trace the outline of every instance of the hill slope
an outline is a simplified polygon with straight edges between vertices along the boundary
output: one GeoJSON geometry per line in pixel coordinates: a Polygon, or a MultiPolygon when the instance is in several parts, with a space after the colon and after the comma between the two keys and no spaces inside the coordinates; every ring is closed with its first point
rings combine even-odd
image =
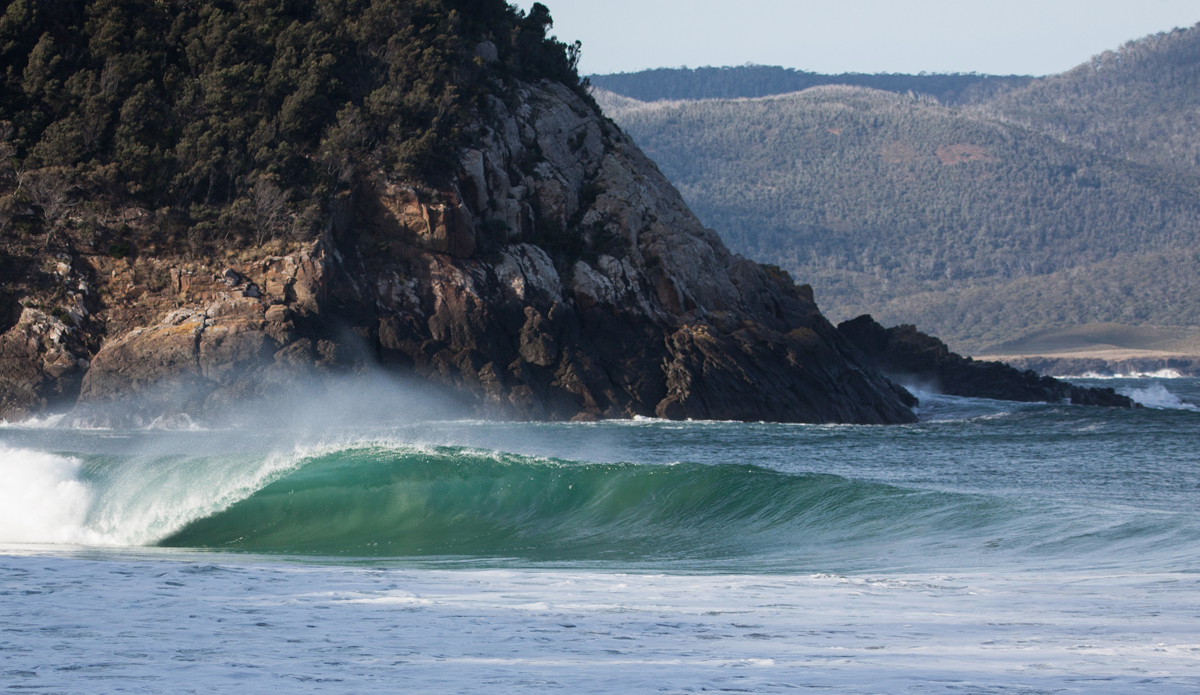
{"type": "Polygon", "coordinates": [[[1131,159],[1141,163],[1187,169],[1200,168],[1200,25],[1149,36],[1104,53],[1065,73],[1035,80],[1022,88],[997,95],[982,107],[983,113],[1045,132],[1063,140],[1095,149],[1103,154],[1131,159]]]}
{"type": "Polygon", "coordinates": [[[734,251],[780,266],[814,286],[828,315],[840,319],[871,312],[885,323],[913,323],[947,338],[957,349],[978,350],[1021,334],[1073,322],[1126,321],[1179,325],[1200,324],[1200,303],[1188,299],[1197,288],[1195,246],[1200,237],[1200,178],[1189,172],[1167,171],[1101,155],[1038,133],[912,97],[856,88],[827,87],[779,97],[737,101],[663,102],[607,108],[676,184],[702,220],[720,230],[734,251]]]}
{"type": "Polygon", "coordinates": [[[1200,87],[1195,48],[1199,29],[1154,37],[1125,47],[1115,69],[1083,67],[1059,77],[1039,79],[970,107],[947,107],[933,98],[850,87],[818,87],[794,94],[754,99],[642,102],[597,91],[605,110],[656,160],[705,222],[720,230],[735,251],[780,266],[813,285],[827,312],[837,320],[870,311],[886,323],[912,322],[947,339],[957,349],[979,352],[1039,331],[1083,323],[1114,322],[1131,325],[1200,326],[1197,243],[1200,239],[1200,174],[1187,161],[1195,138],[1195,103],[1200,87]],[[1106,104],[1071,116],[1051,107],[1072,102],[1106,104]],[[1154,114],[1140,131],[1138,113],[1154,114]]]}

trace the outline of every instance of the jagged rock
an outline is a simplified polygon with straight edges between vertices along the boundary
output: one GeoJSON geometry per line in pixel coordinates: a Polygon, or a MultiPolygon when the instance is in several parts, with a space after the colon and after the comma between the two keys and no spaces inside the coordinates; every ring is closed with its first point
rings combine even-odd
{"type": "Polygon", "coordinates": [[[748,412],[783,421],[885,423],[911,420],[903,398],[895,398],[889,411],[874,405],[879,387],[866,372],[837,357],[832,347],[811,332],[797,335],[781,334],[755,325],[724,336],[710,326],[684,326],[667,340],[671,359],[667,369],[668,394],[655,409],[660,418],[745,419],[748,412]]]}
{"type": "Polygon", "coordinates": [[[22,418],[71,403],[78,392],[80,382],[89,365],[86,348],[79,339],[76,329],[37,309],[25,308],[14,326],[0,336],[0,412],[11,413],[10,417],[22,418]]]}
{"type": "Polygon", "coordinates": [[[448,254],[457,258],[468,258],[474,253],[476,246],[474,220],[468,209],[453,196],[446,202],[439,203],[423,202],[415,187],[387,184],[377,197],[386,211],[382,221],[383,225],[392,229],[393,233],[414,243],[421,248],[431,251],[448,254]]]}
{"type": "Polygon", "coordinates": [[[926,385],[950,395],[1028,402],[1054,402],[1067,401],[1073,404],[1131,408],[1135,402],[1109,388],[1084,388],[1030,371],[1022,371],[998,362],[977,361],[954,353],[941,341],[918,331],[910,324],[885,329],[869,315],[863,315],[838,325],[837,330],[857,347],[872,364],[894,379],[907,383],[926,385]]]}
{"type": "MultiPolygon", "coordinates": [[[[526,307],[524,312],[527,318],[521,330],[520,337],[520,356],[529,363],[544,367],[550,367],[556,361],[558,354],[558,346],[554,339],[548,332],[551,322],[531,307],[526,307]]],[[[556,304],[552,311],[560,305],[556,304]]]]}

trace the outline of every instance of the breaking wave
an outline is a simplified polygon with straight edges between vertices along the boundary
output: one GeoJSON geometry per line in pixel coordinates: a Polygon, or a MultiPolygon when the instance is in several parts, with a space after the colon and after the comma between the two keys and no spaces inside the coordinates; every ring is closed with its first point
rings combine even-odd
{"type": "Polygon", "coordinates": [[[1163,384],[1154,383],[1142,388],[1131,388],[1119,389],[1120,393],[1131,398],[1138,403],[1148,408],[1186,410],[1200,412],[1200,406],[1186,401],[1170,391],[1163,384]]]}
{"type": "Polygon", "coordinates": [[[216,456],[67,456],[14,448],[0,452],[7,484],[0,490],[0,542],[195,548],[311,556],[425,558],[494,562],[593,562],[656,566],[721,566],[726,560],[745,566],[824,570],[913,567],[939,557],[942,565],[972,566],[1003,561],[1006,555],[1105,558],[1134,547],[1148,559],[1158,547],[1169,553],[1194,554],[1196,530],[1169,515],[1125,514],[1036,503],[1011,496],[912,489],[832,475],[786,473],[753,465],[598,463],[534,457],[463,447],[373,443],[271,455],[231,454],[216,456]]]}

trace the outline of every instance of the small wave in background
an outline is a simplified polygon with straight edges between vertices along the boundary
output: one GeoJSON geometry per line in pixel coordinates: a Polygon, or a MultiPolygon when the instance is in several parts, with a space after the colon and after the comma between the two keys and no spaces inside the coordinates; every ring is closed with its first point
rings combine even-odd
{"type": "Polygon", "coordinates": [[[1149,372],[1137,372],[1114,374],[1103,374],[1095,372],[1087,372],[1078,376],[1067,376],[1058,378],[1068,380],[1084,379],[1097,380],[1134,379],[1179,379],[1186,378],[1182,373],[1177,370],[1168,368],[1149,372]]]}
{"type": "Polygon", "coordinates": [[[1131,398],[1136,402],[1148,408],[1183,410],[1200,412],[1200,406],[1184,400],[1160,383],[1155,383],[1142,387],[1133,387],[1117,388],[1118,392],[1131,398]]]}

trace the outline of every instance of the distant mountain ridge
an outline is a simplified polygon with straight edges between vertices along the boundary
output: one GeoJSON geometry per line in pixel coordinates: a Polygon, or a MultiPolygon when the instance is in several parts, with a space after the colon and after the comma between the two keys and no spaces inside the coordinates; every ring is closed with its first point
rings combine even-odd
{"type": "MultiPolygon", "coordinates": [[[[920,79],[940,76],[876,76],[894,87],[820,86],[793,93],[738,99],[640,101],[600,90],[595,93],[606,113],[634,137],[677,186],[704,222],[720,231],[735,252],[783,267],[800,281],[811,283],[827,313],[836,320],[870,312],[886,324],[909,323],[942,336],[955,348],[978,354],[1033,333],[1091,323],[1117,323],[1131,326],[1200,326],[1200,27],[1147,36],[1059,76],[991,83],[961,75],[967,85],[951,99],[939,99],[932,80],[917,89],[899,90],[903,77],[920,79]],[[1002,86],[983,96],[970,96],[968,80],[1002,86]]],[[[739,75],[780,77],[784,72],[756,68],[676,72],[676,92],[701,91],[701,78],[712,77],[709,93],[725,89],[723,79],[739,75]]],[[[596,87],[667,84],[670,71],[590,78],[596,87]]],[[[787,80],[758,80],[756,89],[787,80]]]]}
{"type": "Polygon", "coordinates": [[[831,85],[857,86],[902,93],[909,92],[932,95],[944,103],[964,103],[978,101],[1000,92],[1027,85],[1036,78],[1028,76],[1011,75],[1003,76],[969,73],[935,74],[866,74],[862,73],[822,74],[775,66],[747,65],[731,67],[662,68],[629,73],[593,75],[588,78],[594,87],[642,101],[754,98],[800,91],[813,87],[831,85]]]}

